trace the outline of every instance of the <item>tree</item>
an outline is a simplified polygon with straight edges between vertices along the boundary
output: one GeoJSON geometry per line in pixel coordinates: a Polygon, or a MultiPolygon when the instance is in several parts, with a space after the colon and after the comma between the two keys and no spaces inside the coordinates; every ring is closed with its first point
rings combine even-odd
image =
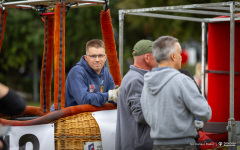
{"type": "MultiPolygon", "coordinates": [[[[124,60],[132,59],[132,49],[135,43],[141,39],[145,39],[154,40],[160,36],[165,35],[169,35],[179,38],[180,43],[192,40],[201,41],[201,23],[197,22],[183,21],[179,20],[167,19],[156,18],[137,16],[125,15],[124,18],[124,60]]],[[[162,0],[153,1],[145,0],[131,0],[131,2],[128,0],[122,0],[117,3],[115,7],[118,9],[134,9],[143,8],[160,7],[171,6],[184,5],[197,4],[206,3],[223,2],[223,0],[170,0],[166,1],[162,0]]],[[[160,12],[166,14],[183,16],[183,13],[166,13],[160,12]]],[[[203,17],[203,15],[184,14],[184,16],[188,16],[203,17]]],[[[129,70],[127,62],[124,66],[124,74],[129,70]]],[[[216,17],[214,16],[206,16],[209,17],[216,17]]]]}
{"type": "MultiPolygon", "coordinates": [[[[0,55],[0,81],[18,90],[21,90],[32,93],[32,88],[34,64],[34,52],[38,60],[36,66],[40,72],[43,51],[44,37],[44,24],[37,12],[33,10],[26,11],[10,8],[8,8],[8,14],[2,48],[0,55]]],[[[180,42],[186,41],[191,39],[200,40],[201,36],[201,25],[198,23],[184,21],[135,16],[125,15],[124,34],[124,75],[128,70],[129,60],[131,64],[132,54],[131,55],[132,49],[135,43],[141,39],[148,39],[153,40],[162,35],[171,35],[180,39],[180,42]]],[[[102,6],[94,6],[90,7],[71,8],[67,14],[66,19],[66,74],[79,60],[81,56],[85,54],[85,45],[88,40],[95,38],[102,39],[100,20],[100,13],[103,8],[102,6]]],[[[118,51],[118,32],[119,28],[118,11],[120,9],[145,8],[179,5],[198,3],[220,2],[218,0],[170,0],[166,1],[162,0],[153,1],[145,0],[110,0],[110,6],[113,28],[115,35],[115,39],[118,51]]],[[[40,74],[37,75],[40,81],[40,74]]]]}
{"type": "MultiPolygon", "coordinates": [[[[33,71],[37,67],[39,72],[41,69],[41,64],[43,52],[44,36],[44,23],[41,19],[37,12],[33,10],[25,11],[20,10],[16,9],[8,9],[8,13],[2,50],[0,54],[0,81],[8,85],[14,89],[32,93],[33,71]],[[36,58],[38,61],[36,66],[36,58]],[[35,59],[34,57],[35,53],[36,55],[35,59]]],[[[100,19],[101,5],[96,7],[76,8],[70,9],[66,17],[66,73],[78,62],[81,56],[85,54],[85,46],[86,42],[93,38],[98,39],[102,39],[100,19]]],[[[40,71],[37,76],[40,80],[40,71]]]]}
{"type": "Polygon", "coordinates": [[[5,29],[4,39],[3,40],[2,50],[0,54],[0,82],[4,82],[11,87],[17,87],[18,83],[24,82],[20,78],[26,75],[30,77],[32,73],[32,69],[30,64],[33,60],[33,51],[40,55],[43,46],[43,42],[38,41],[42,41],[43,33],[43,23],[40,18],[35,11],[31,10],[27,11],[23,11],[16,9],[8,9],[7,21],[5,29]]]}

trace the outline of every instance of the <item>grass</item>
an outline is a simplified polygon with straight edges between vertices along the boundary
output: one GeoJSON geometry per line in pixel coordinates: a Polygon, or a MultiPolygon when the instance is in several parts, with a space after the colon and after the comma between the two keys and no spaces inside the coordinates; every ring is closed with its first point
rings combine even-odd
{"type": "Polygon", "coordinates": [[[40,102],[38,101],[39,102],[30,101],[26,101],[27,105],[27,106],[31,106],[40,107],[40,102]]]}
{"type": "MultiPolygon", "coordinates": [[[[28,101],[30,100],[26,101],[27,105],[27,106],[31,106],[40,107],[40,101],[37,102],[33,101],[28,101]]],[[[54,102],[52,100],[51,105],[51,107],[54,102]]]]}

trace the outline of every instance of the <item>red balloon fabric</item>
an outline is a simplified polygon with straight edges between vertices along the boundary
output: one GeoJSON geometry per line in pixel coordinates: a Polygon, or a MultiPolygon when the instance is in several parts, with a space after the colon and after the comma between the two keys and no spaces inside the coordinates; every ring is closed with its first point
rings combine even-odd
{"type": "Polygon", "coordinates": [[[183,67],[187,64],[188,58],[188,51],[184,49],[183,49],[181,54],[182,58],[182,67],[183,67]]]}

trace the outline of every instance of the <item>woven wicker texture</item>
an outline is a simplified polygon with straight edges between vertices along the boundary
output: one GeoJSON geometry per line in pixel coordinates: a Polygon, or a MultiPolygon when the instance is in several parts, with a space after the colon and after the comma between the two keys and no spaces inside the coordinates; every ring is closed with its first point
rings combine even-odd
{"type": "Polygon", "coordinates": [[[101,141],[101,136],[99,127],[95,119],[90,112],[85,112],[87,113],[82,113],[75,115],[62,118],[54,122],[55,126],[55,149],[58,150],[83,150],[84,148],[84,142],[99,141],[101,141]]]}

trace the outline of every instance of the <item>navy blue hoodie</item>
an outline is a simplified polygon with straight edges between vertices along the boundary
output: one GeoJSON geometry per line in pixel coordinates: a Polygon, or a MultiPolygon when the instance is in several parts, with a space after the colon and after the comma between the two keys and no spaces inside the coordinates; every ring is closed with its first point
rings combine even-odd
{"type": "MultiPolygon", "coordinates": [[[[90,67],[84,58],[84,56],[82,56],[82,57],[78,63],[72,68],[68,74],[66,81],[65,88],[65,107],[73,106],[76,105],[89,104],[100,107],[106,103],[108,99],[108,91],[114,89],[115,85],[112,77],[109,71],[106,67],[103,67],[99,75],[90,67]]],[[[53,112],[53,108],[52,106],[52,110],[53,112]]]]}

